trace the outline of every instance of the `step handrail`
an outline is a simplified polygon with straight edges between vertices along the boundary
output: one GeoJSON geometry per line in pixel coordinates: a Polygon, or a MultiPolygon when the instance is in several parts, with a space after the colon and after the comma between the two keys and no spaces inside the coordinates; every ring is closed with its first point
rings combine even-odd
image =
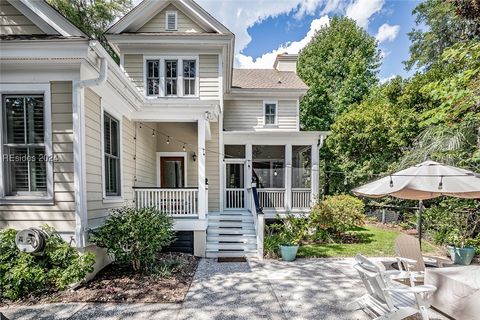
{"type": "Polygon", "coordinates": [[[263,260],[264,244],[264,228],[265,220],[264,216],[263,209],[260,205],[258,193],[255,182],[253,182],[251,190],[252,198],[251,213],[252,213],[254,222],[256,235],[257,245],[257,253],[259,258],[263,260]]]}

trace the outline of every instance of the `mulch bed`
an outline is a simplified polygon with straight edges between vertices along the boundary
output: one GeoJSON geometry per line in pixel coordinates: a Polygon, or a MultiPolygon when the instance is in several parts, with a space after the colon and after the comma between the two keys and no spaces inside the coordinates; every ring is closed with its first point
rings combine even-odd
{"type": "Polygon", "coordinates": [[[188,291],[197,267],[199,259],[189,254],[175,253],[168,253],[160,255],[160,259],[164,258],[171,259],[182,259],[184,263],[181,268],[174,268],[169,276],[165,277],[158,275],[138,274],[134,273],[130,267],[123,267],[112,264],[106,267],[102,270],[90,281],[73,290],[69,290],[54,292],[46,292],[33,295],[11,303],[3,301],[3,304],[7,304],[12,306],[23,305],[29,305],[45,303],[88,302],[139,303],[157,303],[161,302],[178,303],[183,301],[188,291]]]}

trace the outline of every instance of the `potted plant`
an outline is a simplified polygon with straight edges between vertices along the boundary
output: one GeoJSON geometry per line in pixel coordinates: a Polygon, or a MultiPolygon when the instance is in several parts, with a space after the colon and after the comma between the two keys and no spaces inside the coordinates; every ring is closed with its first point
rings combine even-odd
{"type": "Polygon", "coordinates": [[[475,248],[468,244],[470,244],[478,226],[480,225],[480,216],[476,210],[466,207],[460,207],[452,212],[453,217],[452,222],[452,229],[448,237],[448,241],[450,244],[447,248],[452,260],[455,264],[468,265],[470,264],[475,254],[475,248]]]}
{"type": "Polygon", "coordinates": [[[298,218],[292,215],[287,215],[277,226],[278,235],[280,244],[280,253],[283,261],[294,261],[296,257],[299,247],[306,234],[308,226],[304,218],[298,218]]]}

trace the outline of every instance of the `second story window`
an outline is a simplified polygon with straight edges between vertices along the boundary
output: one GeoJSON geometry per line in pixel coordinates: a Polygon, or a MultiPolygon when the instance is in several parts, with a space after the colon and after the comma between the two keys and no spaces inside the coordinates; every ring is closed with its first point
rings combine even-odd
{"type": "Polygon", "coordinates": [[[152,96],[160,95],[159,94],[159,88],[160,82],[159,67],[160,61],[158,60],[147,60],[147,79],[146,77],[147,85],[147,95],[152,96]]]}
{"type": "Polygon", "coordinates": [[[184,95],[195,95],[196,80],[196,61],[194,60],[183,60],[183,79],[184,95]]]}
{"type": "Polygon", "coordinates": [[[177,75],[177,60],[166,60],[165,63],[165,94],[166,96],[177,95],[177,81],[178,83],[177,75]]]}
{"type": "Polygon", "coordinates": [[[199,60],[198,56],[178,56],[172,55],[170,56],[145,56],[143,72],[144,80],[144,88],[145,96],[150,99],[154,99],[163,97],[172,98],[198,98],[199,94],[199,60]]]}
{"type": "Polygon", "coordinates": [[[264,103],[264,123],[266,126],[271,125],[276,125],[277,123],[277,102],[271,101],[267,101],[265,102],[264,103]]]}

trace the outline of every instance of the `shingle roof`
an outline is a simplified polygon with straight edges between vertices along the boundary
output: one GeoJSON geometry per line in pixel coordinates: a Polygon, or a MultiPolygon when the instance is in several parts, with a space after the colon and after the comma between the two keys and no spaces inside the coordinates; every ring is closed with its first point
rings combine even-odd
{"type": "Polygon", "coordinates": [[[301,89],[308,90],[308,87],[294,72],[280,71],[273,69],[233,69],[232,88],[253,89],[301,89]]]}

